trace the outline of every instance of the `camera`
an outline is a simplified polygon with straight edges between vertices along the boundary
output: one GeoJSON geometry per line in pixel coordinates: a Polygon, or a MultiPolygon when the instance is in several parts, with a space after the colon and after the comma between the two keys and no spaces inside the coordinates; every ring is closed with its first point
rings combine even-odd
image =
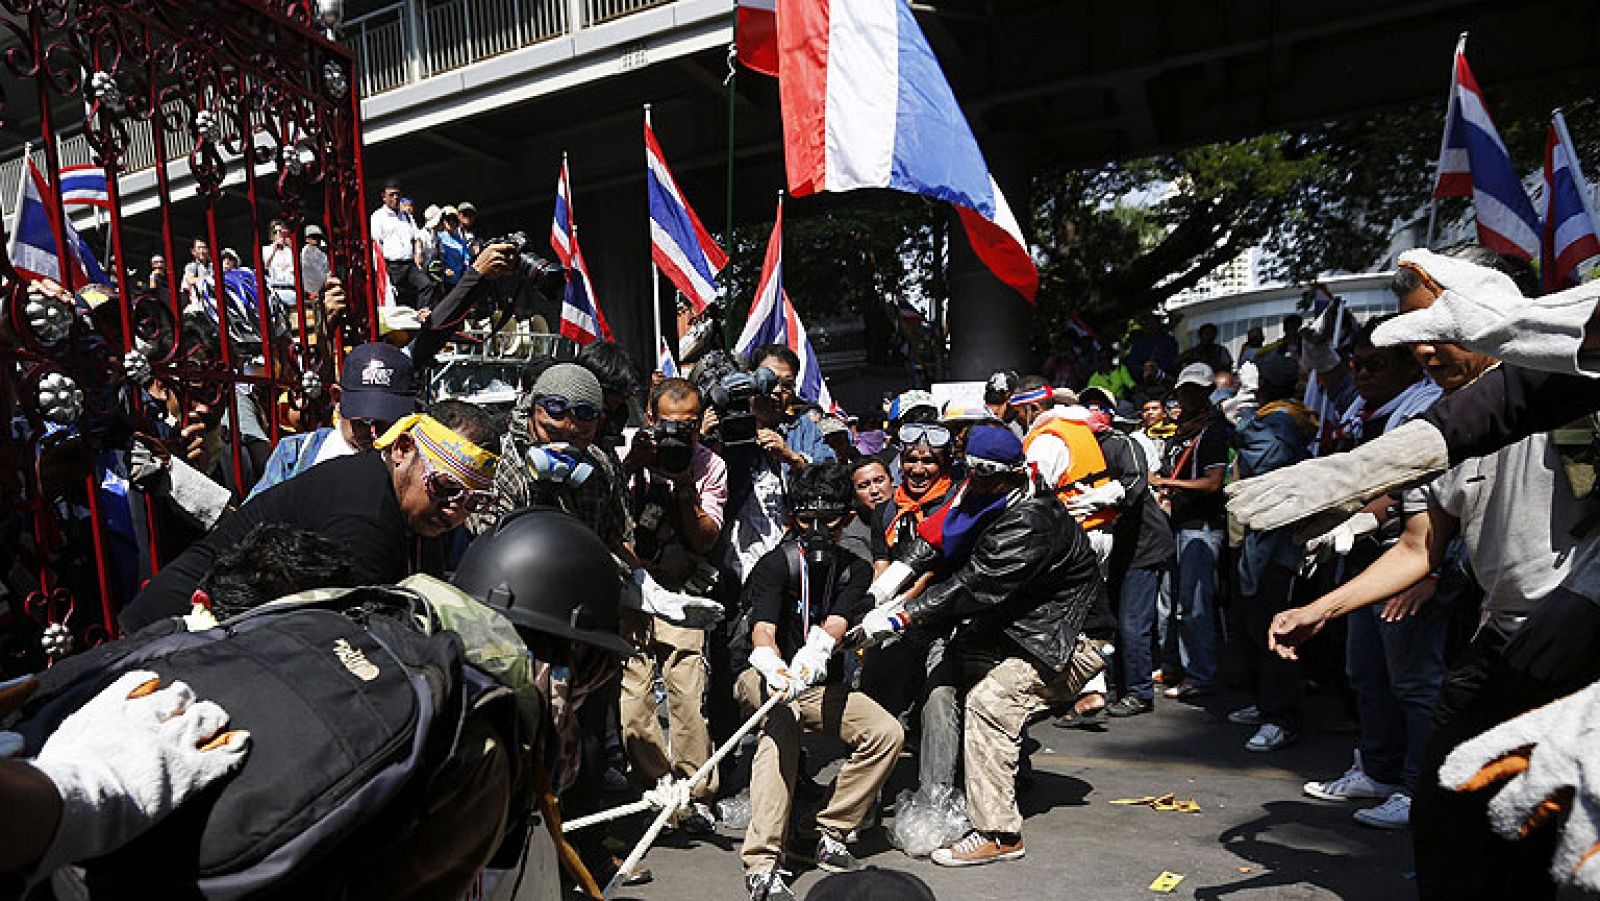
{"type": "Polygon", "coordinates": [[[546,302],[558,302],[565,292],[566,270],[560,265],[528,249],[528,238],[525,232],[517,231],[484,242],[482,246],[511,245],[513,249],[512,271],[508,275],[489,283],[487,289],[496,309],[510,310],[519,320],[541,311],[546,302]]]}
{"type": "Polygon", "coordinates": [[[712,352],[697,365],[696,385],[719,417],[718,436],[724,446],[754,444],[758,425],[751,408],[752,398],[771,395],[777,387],[778,378],[770,369],[759,367],[749,373],[740,368],[731,356],[723,352],[712,352]]]}
{"type": "Polygon", "coordinates": [[[692,451],[696,428],[695,422],[667,421],[648,427],[646,431],[655,448],[653,467],[663,473],[682,473],[689,470],[692,460],[692,451]]]}

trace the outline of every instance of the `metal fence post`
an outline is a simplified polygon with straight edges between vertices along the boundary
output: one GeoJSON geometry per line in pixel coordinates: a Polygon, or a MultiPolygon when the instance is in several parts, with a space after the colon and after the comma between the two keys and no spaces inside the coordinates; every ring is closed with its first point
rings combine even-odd
{"type": "Polygon", "coordinates": [[[567,7],[567,33],[575,33],[588,25],[584,15],[584,0],[568,0],[567,7]]]}
{"type": "Polygon", "coordinates": [[[426,34],[420,9],[420,0],[405,0],[405,11],[411,81],[420,81],[428,72],[429,68],[426,62],[426,34]]]}

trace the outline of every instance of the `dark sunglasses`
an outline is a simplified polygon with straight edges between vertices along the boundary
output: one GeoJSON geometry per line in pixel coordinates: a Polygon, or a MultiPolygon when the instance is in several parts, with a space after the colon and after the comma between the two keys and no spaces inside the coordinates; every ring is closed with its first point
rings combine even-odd
{"type": "Polygon", "coordinates": [[[538,399],[537,404],[544,412],[553,417],[559,419],[565,418],[569,415],[581,422],[591,422],[599,418],[601,414],[600,408],[592,404],[581,401],[574,403],[559,395],[548,395],[538,399]]]}
{"type": "Polygon", "coordinates": [[[1383,371],[1389,367],[1389,360],[1381,355],[1364,359],[1360,357],[1356,357],[1351,360],[1351,366],[1357,372],[1365,371],[1375,373],[1383,371]]]}
{"type": "Polygon", "coordinates": [[[424,479],[424,489],[432,501],[445,506],[460,506],[466,513],[477,513],[491,509],[495,501],[494,491],[475,490],[464,485],[454,477],[437,469],[425,455],[421,455],[425,470],[424,479]]]}
{"type": "Polygon", "coordinates": [[[937,449],[946,447],[951,443],[952,432],[942,424],[907,423],[900,426],[897,432],[898,443],[907,448],[924,441],[931,447],[937,449]]]}

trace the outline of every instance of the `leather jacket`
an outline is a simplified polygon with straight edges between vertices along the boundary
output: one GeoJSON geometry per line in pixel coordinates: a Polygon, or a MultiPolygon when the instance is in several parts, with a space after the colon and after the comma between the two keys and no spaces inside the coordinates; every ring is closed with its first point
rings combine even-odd
{"type": "Polygon", "coordinates": [[[1109,637],[1114,627],[1096,557],[1084,532],[1054,493],[1025,500],[1008,509],[984,531],[969,559],[951,576],[935,584],[905,606],[915,626],[943,620],[971,618],[970,629],[1004,636],[1051,670],[1060,672],[1069,665],[1080,631],[1095,637],[1109,637]]]}

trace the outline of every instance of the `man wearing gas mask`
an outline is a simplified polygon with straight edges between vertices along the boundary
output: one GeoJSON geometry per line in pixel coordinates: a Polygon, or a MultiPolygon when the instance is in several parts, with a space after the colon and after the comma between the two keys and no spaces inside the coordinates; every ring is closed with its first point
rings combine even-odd
{"type": "MultiPolygon", "coordinates": [[[[651,390],[644,428],[635,432],[622,460],[628,506],[635,523],[634,550],[644,569],[666,588],[708,598],[717,582],[717,571],[706,561],[720,534],[727,493],[727,469],[723,460],[699,442],[702,400],[699,391],[686,379],[673,378],[661,381],[651,390]]],[[[665,619],[631,613],[623,619],[638,652],[626,662],[620,704],[623,741],[636,772],[651,786],[665,776],[688,777],[710,756],[711,744],[701,703],[706,687],[705,630],[682,628],[665,619]],[[658,666],[666,688],[671,735],[670,755],[656,717],[654,678],[658,666]]],[[[716,771],[695,787],[695,808],[686,825],[692,829],[709,829],[713,822],[706,803],[717,793],[716,771]]]]}
{"type": "Polygon", "coordinates": [[[744,616],[737,627],[735,657],[749,657],[735,685],[735,696],[747,716],[775,694],[789,699],[768,714],[753,759],[750,779],[751,819],[741,851],[750,898],[789,901],[795,897],[786,883],[788,872],[781,869],[800,757],[802,730],[822,731],[851,747],[828,801],[816,818],[820,836],[814,857],[819,868],[835,873],[859,868],[844,839],[865,820],[896,762],[904,737],[899,723],[866,695],[851,690],[843,680],[842,664],[829,658],[864,604],[872,568],[863,560],[836,546],[851,513],[851,488],[844,467],[830,464],[807,467],[790,482],[786,537],[755,564],[744,586],[744,616]]]}

